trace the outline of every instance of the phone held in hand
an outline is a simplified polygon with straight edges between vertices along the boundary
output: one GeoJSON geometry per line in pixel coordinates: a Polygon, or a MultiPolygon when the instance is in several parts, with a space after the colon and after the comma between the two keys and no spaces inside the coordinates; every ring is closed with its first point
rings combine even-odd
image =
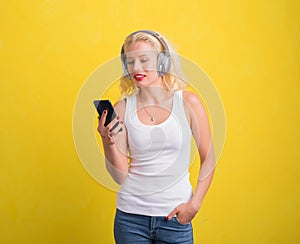
{"type": "Polygon", "coordinates": [[[111,100],[95,100],[94,103],[95,106],[99,115],[101,116],[104,110],[107,110],[106,122],[105,120],[104,126],[107,126],[116,116],[116,114],[112,105],[110,101],[111,100]]]}

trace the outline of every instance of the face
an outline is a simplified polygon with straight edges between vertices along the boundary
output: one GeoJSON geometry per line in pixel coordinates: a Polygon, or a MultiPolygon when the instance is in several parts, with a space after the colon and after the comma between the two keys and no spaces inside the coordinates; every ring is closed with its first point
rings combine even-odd
{"type": "Polygon", "coordinates": [[[139,42],[129,44],[126,50],[126,56],[127,68],[130,74],[131,80],[133,80],[137,87],[156,86],[162,86],[162,82],[161,77],[158,76],[156,66],[157,68],[157,57],[158,53],[151,45],[147,43],[142,41],[137,41],[139,42]]]}

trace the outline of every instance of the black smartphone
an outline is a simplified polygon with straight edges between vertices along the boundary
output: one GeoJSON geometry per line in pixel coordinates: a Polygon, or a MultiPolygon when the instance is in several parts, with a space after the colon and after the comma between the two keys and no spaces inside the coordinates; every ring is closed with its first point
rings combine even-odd
{"type": "Polygon", "coordinates": [[[116,114],[112,105],[110,101],[108,100],[95,100],[94,103],[95,106],[99,115],[101,116],[104,110],[107,110],[108,114],[107,112],[106,120],[104,124],[104,126],[107,126],[116,116],[116,114]]]}

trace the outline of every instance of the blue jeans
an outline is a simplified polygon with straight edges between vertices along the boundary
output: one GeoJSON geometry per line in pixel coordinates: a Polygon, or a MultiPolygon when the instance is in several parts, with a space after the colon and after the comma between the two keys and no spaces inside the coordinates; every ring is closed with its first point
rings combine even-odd
{"type": "Polygon", "coordinates": [[[126,213],[117,209],[114,222],[114,235],[116,244],[179,244],[193,244],[193,232],[191,223],[187,224],[183,224],[179,223],[175,216],[169,222],[163,216],[155,217],[134,214],[126,213]]]}

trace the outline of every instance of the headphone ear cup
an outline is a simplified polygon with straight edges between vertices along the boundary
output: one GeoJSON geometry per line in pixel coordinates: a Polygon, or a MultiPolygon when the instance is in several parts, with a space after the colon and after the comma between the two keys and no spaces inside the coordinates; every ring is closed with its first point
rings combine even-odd
{"type": "Polygon", "coordinates": [[[159,53],[157,60],[157,72],[159,77],[162,76],[166,75],[169,72],[170,68],[170,56],[168,52],[164,51],[163,51],[159,53]]]}
{"type": "Polygon", "coordinates": [[[122,54],[121,56],[122,66],[124,74],[126,77],[126,78],[130,80],[131,78],[128,70],[127,67],[125,55],[122,54]]]}

